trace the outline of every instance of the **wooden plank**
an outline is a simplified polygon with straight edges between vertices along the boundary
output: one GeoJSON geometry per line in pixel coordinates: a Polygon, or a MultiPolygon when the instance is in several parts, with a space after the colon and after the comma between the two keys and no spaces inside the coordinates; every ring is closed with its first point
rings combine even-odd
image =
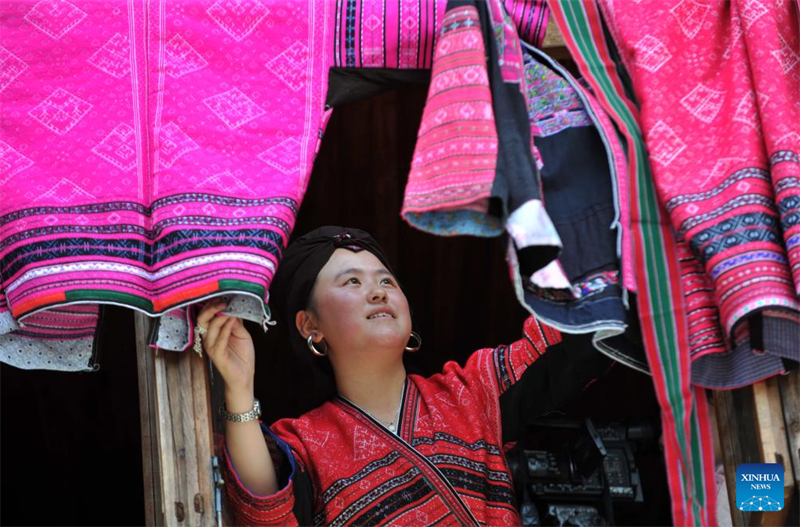
{"type": "Polygon", "coordinates": [[[796,497],[800,489],[800,370],[795,370],[787,375],[781,376],[778,380],[778,386],[781,392],[781,402],[783,406],[783,420],[786,427],[786,438],[789,443],[789,452],[794,478],[794,499],[785,525],[800,525],[800,500],[796,497]]]}
{"type": "Polygon", "coordinates": [[[716,410],[718,431],[726,477],[726,483],[729,500],[729,506],[733,525],[739,527],[754,525],[750,522],[752,513],[747,511],[740,511],[736,505],[736,467],[742,463],[755,463],[760,462],[754,423],[755,419],[752,394],[750,387],[736,390],[726,391],[714,391],[713,396],[716,410]]]}
{"type": "Polygon", "coordinates": [[[773,377],[765,381],[752,386],[756,417],[756,429],[758,434],[761,462],[766,463],[779,463],[784,469],[784,507],[781,511],[761,514],[757,525],[768,526],[785,526],[791,503],[792,494],[795,486],[793,477],[780,394],[777,377],[773,377]]]}
{"type": "Polygon", "coordinates": [[[778,383],[780,388],[787,438],[789,445],[791,463],[793,467],[793,476],[796,488],[800,491],[800,370],[796,370],[787,375],[780,378],[778,383]]]}
{"type": "Polygon", "coordinates": [[[207,375],[204,360],[190,351],[182,353],[165,352],[158,355],[155,360],[156,380],[155,384],[159,431],[159,442],[162,471],[161,492],[165,525],[172,526],[215,526],[215,517],[213,507],[213,485],[211,471],[211,439],[207,375]],[[199,363],[193,367],[192,361],[199,363]]]}
{"type": "MultiPolygon", "coordinates": [[[[173,424],[173,412],[169,401],[166,363],[170,357],[165,358],[162,352],[155,358],[155,385],[156,411],[158,426],[158,451],[162,469],[161,480],[159,484],[159,491],[161,496],[164,525],[176,525],[178,521],[182,521],[184,516],[180,503],[181,493],[177,462],[174,455],[175,451],[173,424]]],[[[178,434],[183,433],[179,429],[178,434]]]]}
{"type": "Polygon", "coordinates": [[[145,495],[146,521],[147,526],[216,526],[214,506],[214,489],[212,469],[213,444],[212,440],[208,370],[206,359],[190,351],[181,353],[171,352],[156,353],[147,346],[147,336],[152,322],[147,316],[137,313],[135,317],[140,400],[140,411],[145,495]]]}
{"type": "Polygon", "coordinates": [[[137,361],[139,404],[142,447],[142,460],[144,483],[145,523],[149,527],[165,524],[162,514],[160,483],[161,479],[160,458],[158,451],[158,428],[154,387],[155,377],[154,354],[147,344],[147,337],[151,322],[148,316],[135,311],[134,317],[137,361]]]}
{"type": "MultiPolygon", "coordinates": [[[[210,460],[214,453],[211,405],[211,397],[208,365],[205,358],[191,352],[190,362],[192,381],[192,398],[194,405],[193,428],[195,432],[196,452],[207,453],[206,459],[210,460]]],[[[196,514],[204,517],[209,516],[214,519],[214,488],[212,467],[210,462],[198,463],[197,470],[198,492],[192,498],[192,506],[196,514]]]]}
{"type": "Polygon", "coordinates": [[[785,525],[796,485],[792,476],[791,459],[784,418],[785,410],[782,405],[778,377],[751,386],[731,391],[714,391],[713,395],[716,409],[718,433],[723,457],[732,523],[736,526],[762,526],[785,525]],[[780,463],[784,468],[786,477],[784,486],[785,506],[781,512],[740,511],[736,505],[736,468],[743,463],[780,463]]]}

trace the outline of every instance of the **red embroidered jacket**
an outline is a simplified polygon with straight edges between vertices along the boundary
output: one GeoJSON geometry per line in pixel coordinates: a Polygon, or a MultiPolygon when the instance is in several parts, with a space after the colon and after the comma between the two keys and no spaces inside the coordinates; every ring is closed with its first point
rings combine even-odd
{"type": "Polygon", "coordinates": [[[561,334],[530,317],[524,324],[524,337],[511,345],[475,351],[463,368],[454,362],[446,363],[443,373],[427,378],[409,374],[405,385],[396,435],[344,398],[337,398],[298,418],[278,421],[267,431],[287,455],[291,472],[287,486],[271,496],[257,496],[242,485],[228,457],[228,497],[238,523],[295,525],[311,523],[329,525],[359,524],[429,525],[433,524],[494,525],[519,525],[512,482],[504,453],[500,400],[521,378],[526,369],[544,354],[550,346],[561,341],[561,334]]]}

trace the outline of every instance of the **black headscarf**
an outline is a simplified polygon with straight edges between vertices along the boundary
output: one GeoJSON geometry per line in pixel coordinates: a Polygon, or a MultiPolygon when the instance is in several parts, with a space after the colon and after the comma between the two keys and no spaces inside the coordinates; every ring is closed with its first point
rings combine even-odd
{"type": "Polygon", "coordinates": [[[297,330],[295,323],[296,313],[308,307],[310,296],[318,274],[328,261],[336,249],[343,248],[356,252],[367,250],[377,257],[386,268],[394,275],[385,253],[372,236],[362,230],[335,226],[324,226],[308,233],[290,243],[284,254],[270,288],[270,305],[279,317],[287,326],[290,336],[290,344],[296,353],[307,356],[310,354],[305,341],[297,330]]]}

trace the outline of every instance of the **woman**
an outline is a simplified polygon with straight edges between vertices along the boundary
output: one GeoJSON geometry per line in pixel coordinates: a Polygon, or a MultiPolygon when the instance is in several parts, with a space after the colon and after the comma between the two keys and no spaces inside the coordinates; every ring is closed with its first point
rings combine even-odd
{"type": "Polygon", "coordinates": [[[329,360],[338,396],[299,418],[280,420],[269,429],[258,424],[259,407],[253,396],[254,354],[252,339],[239,318],[221,316],[225,303],[208,303],[197,316],[204,347],[225,381],[225,401],[228,495],[239,523],[309,524],[460,524],[519,525],[512,484],[504,454],[501,397],[509,397],[529,366],[562,338],[559,333],[529,318],[524,325],[524,338],[509,346],[476,351],[463,367],[451,362],[445,365],[443,373],[429,378],[406,374],[402,354],[419,348],[419,337],[413,332],[409,305],[380,247],[366,232],[325,226],[294,241],[287,250],[271,289],[271,304],[285,320],[294,320],[290,341],[296,351],[314,355],[322,363],[329,360]]]}

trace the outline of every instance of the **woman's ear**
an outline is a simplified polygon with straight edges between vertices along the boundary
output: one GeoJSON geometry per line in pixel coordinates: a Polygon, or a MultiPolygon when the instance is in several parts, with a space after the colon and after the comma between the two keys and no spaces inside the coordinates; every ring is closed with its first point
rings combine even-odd
{"type": "Polygon", "coordinates": [[[313,335],[315,343],[321,341],[323,337],[319,329],[315,314],[310,310],[297,311],[296,318],[296,327],[298,331],[304,339],[307,339],[309,335],[313,335]]]}

